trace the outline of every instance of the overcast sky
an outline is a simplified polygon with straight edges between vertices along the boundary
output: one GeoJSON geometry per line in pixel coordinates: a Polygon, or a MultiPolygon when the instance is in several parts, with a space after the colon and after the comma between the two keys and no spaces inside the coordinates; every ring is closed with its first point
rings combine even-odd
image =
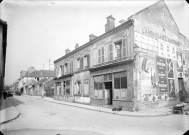
{"type": "MultiPolygon", "coordinates": [[[[89,34],[93,33],[98,36],[104,33],[105,31],[104,25],[106,24],[106,16],[112,15],[116,20],[116,26],[118,26],[121,19],[125,19],[140,10],[158,1],[141,1],[121,1],[123,0],[115,1],[86,1],[88,0],[80,1],[72,1],[32,0],[5,0],[1,5],[1,18],[8,23],[7,52],[6,62],[5,83],[7,84],[11,84],[19,78],[21,70],[27,70],[28,67],[32,66],[39,70],[44,68],[45,69],[49,69],[49,59],[51,60],[51,64],[53,64],[53,61],[61,57],[65,54],[65,49],[69,48],[71,50],[75,49],[74,48],[77,42],[80,46],[89,41],[89,34]]],[[[181,32],[189,39],[189,7],[185,1],[175,1],[165,1],[181,32]]],[[[51,65],[51,69],[55,69],[53,65],[51,65]]]]}

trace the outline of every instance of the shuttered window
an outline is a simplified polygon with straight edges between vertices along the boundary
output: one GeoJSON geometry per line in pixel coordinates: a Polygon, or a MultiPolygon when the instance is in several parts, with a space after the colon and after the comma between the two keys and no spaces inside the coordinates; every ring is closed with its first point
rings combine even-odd
{"type": "Polygon", "coordinates": [[[111,43],[109,46],[109,61],[113,60],[113,45],[111,43]]]}

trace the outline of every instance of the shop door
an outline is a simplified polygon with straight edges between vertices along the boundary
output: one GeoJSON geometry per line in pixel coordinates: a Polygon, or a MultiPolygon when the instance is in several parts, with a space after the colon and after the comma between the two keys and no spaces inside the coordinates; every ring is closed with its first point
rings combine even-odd
{"type": "Polygon", "coordinates": [[[183,78],[178,78],[179,89],[179,93],[180,101],[185,101],[186,93],[185,89],[184,84],[183,78]]]}
{"type": "Polygon", "coordinates": [[[105,104],[108,105],[112,105],[112,96],[113,98],[112,91],[112,82],[104,82],[105,90],[105,104]]]}

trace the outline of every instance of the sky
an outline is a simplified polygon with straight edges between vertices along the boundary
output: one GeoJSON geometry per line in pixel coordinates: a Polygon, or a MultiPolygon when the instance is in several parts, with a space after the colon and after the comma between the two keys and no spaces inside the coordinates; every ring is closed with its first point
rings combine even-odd
{"type": "MultiPolygon", "coordinates": [[[[127,20],[128,17],[146,7],[151,5],[158,0],[149,0],[145,1],[141,0],[137,1],[125,0],[115,0],[105,1],[94,0],[90,1],[86,0],[79,1],[51,0],[5,0],[1,3],[0,14],[1,19],[2,19],[8,23],[7,46],[7,50],[5,74],[5,84],[11,84],[17,80],[20,76],[20,71],[28,68],[32,66],[39,70],[45,69],[49,70],[49,58],[50,60],[50,69],[54,70],[53,62],[57,59],[65,55],[65,49],[69,48],[72,51],[77,43],[81,46],[89,41],[89,35],[92,33],[98,36],[105,32],[106,16],[112,15],[116,19],[115,22],[116,26],[120,25],[119,21],[123,19],[127,20]]],[[[180,32],[186,36],[189,40],[189,6],[184,0],[165,0],[166,3],[173,17],[179,28],[180,32]]]]}

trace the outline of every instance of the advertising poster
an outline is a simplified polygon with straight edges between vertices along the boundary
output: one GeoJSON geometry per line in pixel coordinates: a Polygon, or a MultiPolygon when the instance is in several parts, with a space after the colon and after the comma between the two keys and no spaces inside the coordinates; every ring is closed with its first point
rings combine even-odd
{"type": "Polygon", "coordinates": [[[146,55],[142,55],[140,60],[141,74],[140,78],[141,82],[141,90],[142,94],[151,94],[155,92],[156,90],[156,84],[157,84],[156,82],[155,61],[153,57],[151,56],[146,55]]]}
{"type": "Polygon", "coordinates": [[[175,88],[174,79],[168,79],[169,93],[169,97],[175,97],[175,88]]]}
{"type": "Polygon", "coordinates": [[[158,84],[160,89],[160,92],[167,92],[167,79],[166,64],[166,59],[161,57],[156,56],[156,61],[157,71],[159,82],[158,84]]]}
{"type": "Polygon", "coordinates": [[[183,72],[183,62],[182,53],[181,52],[177,52],[177,64],[178,72],[183,72]]]}
{"type": "Polygon", "coordinates": [[[184,77],[182,76],[183,70],[183,60],[182,53],[181,52],[177,52],[177,65],[178,73],[178,77],[184,77]]]}
{"type": "Polygon", "coordinates": [[[174,78],[174,75],[173,72],[174,74],[173,69],[173,63],[171,59],[167,59],[167,66],[168,78],[174,78]]]}

